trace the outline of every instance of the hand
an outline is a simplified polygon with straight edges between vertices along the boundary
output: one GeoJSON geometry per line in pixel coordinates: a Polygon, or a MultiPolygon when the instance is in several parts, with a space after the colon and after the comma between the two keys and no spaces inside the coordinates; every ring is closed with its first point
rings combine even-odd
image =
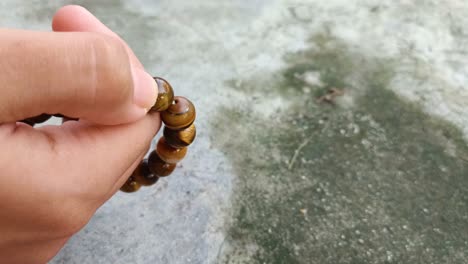
{"type": "Polygon", "coordinates": [[[0,137],[0,241],[0,258],[2,263],[45,263],[57,253],[67,240],[87,223],[97,209],[121,187],[147,151],[152,139],[160,128],[159,114],[146,114],[158,95],[155,83],[129,48],[122,40],[83,8],[76,6],[67,6],[58,11],[53,20],[53,32],[36,32],[12,30],[0,30],[0,137]],[[25,124],[14,122],[43,113],[59,113],[73,117],[79,117],[81,121],[69,121],[60,126],[48,126],[33,128],[25,124]]]}

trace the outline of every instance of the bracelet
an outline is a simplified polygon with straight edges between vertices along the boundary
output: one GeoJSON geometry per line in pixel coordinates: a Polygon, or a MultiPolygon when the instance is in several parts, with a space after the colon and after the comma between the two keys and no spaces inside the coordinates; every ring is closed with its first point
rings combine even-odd
{"type": "MultiPolygon", "coordinates": [[[[174,170],[177,164],[186,156],[187,148],[194,140],[196,136],[196,128],[194,124],[196,113],[195,108],[192,102],[184,97],[174,95],[171,85],[165,79],[158,77],[153,77],[158,87],[158,96],[154,105],[149,112],[160,112],[162,121],[165,126],[163,131],[163,135],[159,140],[157,144],[156,149],[152,151],[147,159],[142,160],[132,174],[120,189],[121,191],[129,193],[136,192],[143,186],[150,186],[156,183],[160,177],[165,177],[170,175],[174,170]]],[[[46,121],[53,115],[43,114],[38,116],[19,121],[33,126],[46,121]]],[[[78,119],[67,117],[60,114],[55,114],[52,116],[63,118],[64,121],[69,120],[78,120],[78,119]]]]}
{"type": "Polygon", "coordinates": [[[158,96],[155,105],[151,108],[150,112],[160,112],[162,121],[165,126],[163,131],[163,135],[159,140],[157,144],[156,149],[152,151],[147,159],[142,160],[132,174],[120,189],[121,191],[129,193],[138,191],[143,186],[150,186],[156,183],[160,177],[164,177],[168,176],[174,171],[176,164],[186,156],[187,148],[194,140],[196,136],[196,128],[194,124],[196,113],[193,103],[184,97],[174,95],[171,85],[165,80],[159,77],[154,77],[158,87],[158,96]]]}

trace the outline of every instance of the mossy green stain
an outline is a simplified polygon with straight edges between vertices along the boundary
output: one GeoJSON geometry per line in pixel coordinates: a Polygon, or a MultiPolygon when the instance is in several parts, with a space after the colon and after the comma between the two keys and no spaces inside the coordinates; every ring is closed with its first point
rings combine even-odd
{"type": "Polygon", "coordinates": [[[250,243],[258,246],[248,263],[418,263],[439,262],[462,263],[468,255],[467,237],[468,211],[468,149],[461,132],[448,122],[426,115],[418,105],[404,101],[388,88],[394,75],[392,66],[395,61],[369,58],[351,50],[337,40],[324,36],[316,36],[311,41],[317,48],[287,56],[286,60],[290,66],[278,74],[273,74],[271,79],[282,79],[267,90],[253,80],[247,80],[243,88],[247,97],[253,92],[268,92],[293,102],[290,108],[279,113],[277,119],[263,118],[250,108],[224,108],[215,121],[216,143],[232,161],[237,175],[233,222],[228,231],[228,243],[234,247],[219,261],[236,264],[236,254],[243,254],[250,243]],[[352,106],[318,104],[315,99],[332,86],[353,94],[354,102],[352,106]],[[322,86],[313,86],[296,77],[309,71],[320,72],[322,86]],[[289,163],[298,149],[299,155],[292,167],[289,163]],[[313,91],[309,94],[303,94],[303,86],[309,86],[313,91]]]}

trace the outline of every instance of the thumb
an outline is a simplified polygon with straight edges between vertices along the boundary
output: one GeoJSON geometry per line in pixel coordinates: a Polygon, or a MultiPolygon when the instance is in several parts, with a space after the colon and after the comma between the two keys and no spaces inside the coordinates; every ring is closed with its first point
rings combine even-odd
{"type": "Polygon", "coordinates": [[[45,32],[35,32],[12,30],[0,30],[0,89],[0,122],[10,122],[23,119],[43,113],[53,114],[58,113],[91,121],[97,123],[108,125],[120,124],[134,121],[144,116],[149,108],[154,104],[157,96],[157,86],[151,76],[139,67],[134,67],[130,61],[128,53],[123,43],[114,38],[98,33],[77,32],[69,33],[45,32]]]}

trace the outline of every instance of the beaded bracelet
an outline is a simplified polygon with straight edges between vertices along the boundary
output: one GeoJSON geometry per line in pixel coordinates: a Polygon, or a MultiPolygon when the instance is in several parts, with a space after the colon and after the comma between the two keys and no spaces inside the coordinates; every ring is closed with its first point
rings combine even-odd
{"type": "MultiPolygon", "coordinates": [[[[196,136],[196,129],[194,124],[196,113],[193,103],[184,97],[174,95],[171,85],[165,80],[159,77],[153,77],[158,87],[158,96],[154,106],[150,110],[150,112],[160,112],[162,121],[165,126],[163,131],[163,135],[158,142],[155,150],[152,151],[147,159],[142,160],[132,174],[120,189],[121,191],[129,193],[138,191],[143,186],[150,186],[156,183],[160,177],[164,177],[168,176],[174,171],[176,164],[184,158],[187,152],[187,148],[194,140],[196,136]]],[[[33,126],[40,123],[46,122],[52,115],[47,114],[43,114],[38,116],[19,121],[33,126]]],[[[60,114],[54,114],[53,116],[62,118],[65,120],[78,120],[78,119],[67,117],[60,114]]]]}
{"type": "Polygon", "coordinates": [[[151,108],[150,112],[161,112],[161,118],[164,125],[163,136],[159,140],[157,144],[156,149],[151,152],[147,160],[145,159],[141,162],[120,190],[127,193],[138,191],[143,186],[150,186],[156,183],[160,177],[164,177],[168,176],[174,171],[176,164],[184,158],[187,152],[187,148],[194,140],[196,136],[196,129],[194,123],[196,115],[195,107],[186,97],[174,96],[173,90],[170,84],[165,80],[158,77],[154,77],[158,87],[158,97],[155,105],[151,108]]]}

